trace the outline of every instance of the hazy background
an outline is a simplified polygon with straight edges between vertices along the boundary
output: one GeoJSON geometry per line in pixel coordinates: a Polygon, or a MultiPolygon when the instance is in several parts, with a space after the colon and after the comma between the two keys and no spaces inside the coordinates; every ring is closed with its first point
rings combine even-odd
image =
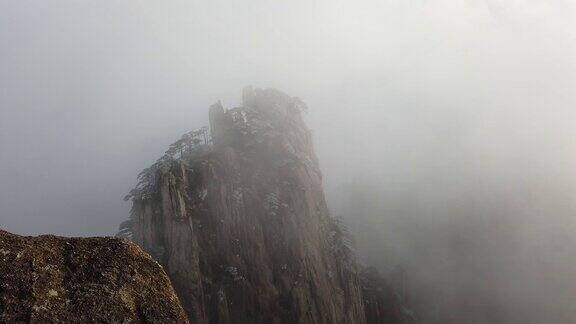
{"type": "Polygon", "coordinates": [[[568,323],[576,321],[576,51],[576,3],[572,1],[515,0],[279,1],[5,1],[0,1],[0,227],[19,234],[114,235],[118,223],[127,217],[129,206],[121,200],[134,184],[137,173],[157,159],[182,133],[207,124],[207,107],[220,98],[227,107],[239,104],[242,86],[274,87],[301,98],[310,106],[306,119],[312,129],[333,213],[345,219],[355,234],[362,262],[378,265],[384,273],[399,264],[407,269],[415,307],[426,322],[511,323],[568,323]]]}

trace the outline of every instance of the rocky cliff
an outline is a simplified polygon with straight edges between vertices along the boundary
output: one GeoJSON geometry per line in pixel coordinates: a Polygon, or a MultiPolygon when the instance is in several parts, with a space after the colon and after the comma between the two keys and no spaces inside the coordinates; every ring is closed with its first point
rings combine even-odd
{"type": "Polygon", "coordinates": [[[163,157],[139,175],[139,184],[127,197],[133,204],[131,219],[121,225],[120,235],[129,237],[149,252],[164,265],[190,319],[196,323],[362,323],[366,320],[359,276],[343,231],[329,215],[322,186],[322,178],[312,144],[310,132],[302,120],[301,111],[307,107],[298,99],[272,89],[257,89],[245,88],[241,107],[226,109],[218,102],[209,109],[210,131],[205,128],[188,133],[172,145],[163,157]]]}
{"type": "Polygon", "coordinates": [[[162,323],[171,322],[186,323],[187,319],[168,278],[158,263],[133,243],[113,238],[63,238],[50,235],[35,237],[22,237],[0,230],[0,323],[162,323]]]}

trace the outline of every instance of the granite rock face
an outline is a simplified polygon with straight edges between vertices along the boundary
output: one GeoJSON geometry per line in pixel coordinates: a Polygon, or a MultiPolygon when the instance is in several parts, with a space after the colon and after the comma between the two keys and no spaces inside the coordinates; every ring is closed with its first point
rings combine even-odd
{"type": "Polygon", "coordinates": [[[95,322],[116,323],[164,323],[168,322],[187,323],[187,317],[162,267],[135,244],[124,240],[112,238],[65,238],[48,235],[36,237],[19,236],[0,230],[0,323],[91,323],[95,322]]]}
{"type": "Polygon", "coordinates": [[[273,89],[257,89],[245,88],[242,107],[226,110],[219,102],[210,107],[210,139],[206,139],[206,131],[197,131],[186,134],[156,164],[140,173],[140,183],[127,198],[133,201],[132,218],[121,226],[121,234],[129,237],[150,253],[164,266],[192,322],[199,323],[361,323],[365,321],[361,288],[356,266],[341,230],[329,215],[322,186],[322,178],[312,144],[310,132],[302,120],[301,111],[306,108],[300,100],[273,89]]]}

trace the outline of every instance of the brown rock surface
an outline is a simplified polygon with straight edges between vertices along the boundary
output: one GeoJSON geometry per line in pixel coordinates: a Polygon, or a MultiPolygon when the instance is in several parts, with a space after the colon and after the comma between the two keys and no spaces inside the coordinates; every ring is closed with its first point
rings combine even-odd
{"type": "Polygon", "coordinates": [[[0,323],[22,322],[43,323],[79,323],[94,322],[117,323],[142,323],[146,322],[159,323],[184,323],[188,321],[168,278],[158,263],[136,245],[128,241],[114,238],[65,238],[48,235],[35,237],[19,236],[0,230],[0,323]]]}

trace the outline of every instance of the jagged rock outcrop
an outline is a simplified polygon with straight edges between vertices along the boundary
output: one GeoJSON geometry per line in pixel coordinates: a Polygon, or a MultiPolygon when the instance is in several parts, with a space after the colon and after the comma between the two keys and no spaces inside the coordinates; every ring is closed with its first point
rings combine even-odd
{"type": "Polygon", "coordinates": [[[192,322],[205,323],[364,323],[365,319],[360,282],[356,267],[341,230],[329,215],[322,186],[322,178],[312,145],[311,136],[301,117],[301,110],[305,108],[301,101],[273,89],[244,90],[242,107],[227,110],[218,102],[209,111],[211,143],[199,131],[189,133],[172,145],[166,156],[140,174],[138,187],[127,197],[133,201],[132,218],[121,226],[121,234],[130,237],[163,264],[192,322]]]}
{"type": "Polygon", "coordinates": [[[166,275],[160,265],[133,243],[123,240],[111,238],[65,238],[48,235],[36,237],[19,236],[0,230],[0,323],[168,323],[184,323],[188,322],[184,311],[166,275]]]}

